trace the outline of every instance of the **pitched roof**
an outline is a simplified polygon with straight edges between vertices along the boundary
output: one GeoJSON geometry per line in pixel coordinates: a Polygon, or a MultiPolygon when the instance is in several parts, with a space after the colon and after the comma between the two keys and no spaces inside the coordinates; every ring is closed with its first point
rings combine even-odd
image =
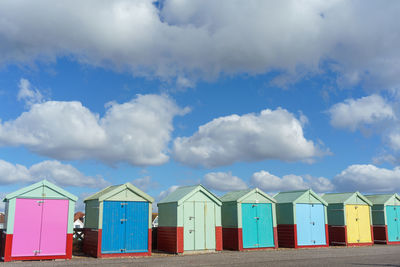
{"type": "Polygon", "coordinates": [[[381,194],[369,195],[365,195],[365,197],[375,205],[383,205],[387,203],[387,202],[393,198],[397,198],[400,202],[400,196],[396,193],[392,194],[381,194]]]}
{"type": "Polygon", "coordinates": [[[26,187],[20,189],[5,196],[6,197],[2,200],[5,202],[10,199],[15,198],[28,192],[36,189],[40,187],[47,187],[69,199],[76,202],[78,198],[78,197],[70,193],[50,182],[46,180],[41,180],[43,181],[38,182],[26,187]]]}
{"type": "Polygon", "coordinates": [[[283,192],[277,193],[277,194],[273,196],[277,202],[278,203],[296,203],[303,195],[308,194],[312,195],[313,197],[317,199],[323,204],[327,207],[328,203],[311,189],[307,189],[309,190],[300,190],[283,192]]]}
{"type": "Polygon", "coordinates": [[[96,200],[101,201],[105,200],[123,190],[128,189],[134,192],[151,203],[154,202],[154,198],[153,198],[144,192],[133,185],[131,183],[127,182],[126,184],[110,186],[84,199],[84,202],[91,200],[96,200]]]}
{"type": "Polygon", "coordinates": [[[162,200],[158,202],[158,204],[171,203],[177,202],[178,204],[179,205],[189,198],[194,194],[199,191],[203,192],[204,193],[215,202],[219,205],[221,205],[222,204],[219,198],[212,193],[203,186],[201,185],[195,185],[193,186],[188,186],[180,187],[178,188],[163,199],[162,200]]]}
{"type": "Polygon", "coordinates": [[[369,205],[372,206],[372,203],[364,196],[359,192],[357,190],[356,192],[340,193],[331,193],[323,194],[322,197],[324,200],[330,204],[338,203],[342,203],[346,204],[346,203],[349,199],[355,195],[364,201],[369,205]]]}
{"type": "Polygon", "coordinates": [[[254,193],[252,192],[257,192],[259,193],[272,202],[276,203],[276,200],[265,193],[261,190],[257,188],[253,188],[255,189],[250,189],[235,191],[229,192],[227,193],[219,199],[223,202],[240,202],[248,196],[248,195],[254,193]]]}

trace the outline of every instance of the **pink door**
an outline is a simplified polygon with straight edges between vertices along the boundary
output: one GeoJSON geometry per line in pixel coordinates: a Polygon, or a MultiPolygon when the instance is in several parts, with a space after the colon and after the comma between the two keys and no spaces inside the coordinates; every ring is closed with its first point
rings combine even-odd
{"type": "Polygon", "coordinates": [[[66,241],[68,222],[68,208],[69,200],[31,199],[16,199],[16,205],[11,257],[24,256],[66,255],[66,241]]]}
{"type": "Polygon", "coordinates": [[[43,207],[42,224],[41,230],[40,249],[40,254],[38,254],[42,256],[49,255],[65,255],[66,253],[67,232],[68,222],[68,212],[69,200],[55,200],[45,199],[43,207]]]}
{"type": "Polygon", "coordinates": [[[32,256],[37,255],[39,249],[41,226],[42,206],[39,199],[16,199],[16,204],[14,220],[14,228],[13,235],[11,257],[23,256],[32,256]]]}

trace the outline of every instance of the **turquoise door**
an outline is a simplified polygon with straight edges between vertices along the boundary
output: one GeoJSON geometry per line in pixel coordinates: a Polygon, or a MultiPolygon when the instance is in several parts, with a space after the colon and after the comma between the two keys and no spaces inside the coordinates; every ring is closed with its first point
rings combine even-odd
{"type": "Polygon", "coordinates": [[[243,248],[273,247],[274,247],[273,221],[272,214],[272,205],[268,203],[242,203],[242,222],[243,244],[243,248]]]}
{"type": "Polygon", "coordinates": [[[400,207],[398,206],[386,206],[387,225],[388,237],[388,241],[391,242],[399,242],[400,240],[400,223],[399,219],[400,215],[400,207]]]}
{"type": "Polygon", "coordinates": [[[325,219],[324,206],[321,204],[296,204],[296,213],[297,235],[298,246],[326,245],[325,219]]]}

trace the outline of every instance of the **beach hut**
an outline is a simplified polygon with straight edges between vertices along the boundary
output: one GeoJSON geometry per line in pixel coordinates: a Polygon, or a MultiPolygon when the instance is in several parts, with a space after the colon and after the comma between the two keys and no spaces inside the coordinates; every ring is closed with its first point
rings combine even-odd
{"type": "Polygon", "coordinates": [[[372,203],[372,215],[373,231],[374,243],[381,244],[400,244],[400,196],[397,193],[393,194],[368,195],[364,196],[372,203]]]}
{"type": "Polygon", "coordinates": [[[273,248],[278,248],[275,209],[275,200],[259,189],[255,188],[246,190],[236,191],[230,192],[221,197],[222,205],[221,211],[223,242],[223,248],[231,250],[249,250],[273,248]]]}
{"type": "Polygon", "coordinates": [[[221,203],[220,199],[214,195],[201,185],[193,186],[180,187],[163,199],[158,204],[158,249],[169,252],[177,253],[212,250],[222,250],[221,203]]]}
{"type": "Polygon", "coordinates": [[[4,261],[23,260],[58,259],[71,259],[72,254],[74,209],[77,197],[69,193],[44,179],[43,181],[36,183],[9,194],[4,197],[6,218],[5,227],[2,236],[2,257],[4,261]]]}
{"type": "Polygon", "coordinates": [[[83,245],[83,250],[85,254],[100,258],[111,257],[138,256],[147,256],[151,255],[152,226],[152,203],[154,199],[128,182],[126,184],[110,186],[88,197],[84,200],[85,206],[85,225],[83,245]]]}
{"type": "Polygon", "coordinates": [[[285,192],[277,193],[274,197],[277,202],[276,207],[278,242],[280,247],[302,248],[303,247],[324,247],[328,246],[327,215],[326,211],[327,203],[318,195],[310,189],[309,190],[305,190],[285,192]]]}
{"type": "Polygon", "coordinates": [[[371,210],[372,203],[364,196],[358,192],[353,192],[349,193],[333,193],[325,194],[321,197],[329,204],[328,209],[328,226],[330,245],[336,245],[358,246],[367,245],[372,245],[373,235],[372,231],[371,210]]]}

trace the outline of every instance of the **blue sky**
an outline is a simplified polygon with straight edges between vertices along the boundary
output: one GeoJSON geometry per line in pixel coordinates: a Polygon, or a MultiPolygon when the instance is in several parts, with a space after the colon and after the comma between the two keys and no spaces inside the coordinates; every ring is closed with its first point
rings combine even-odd
{"type": "Polygon", "coordinates": [[[45,178],[63,187],[82,198],[111,184],[131,182],[158,200],[179,186],[201,183],[220,195],[228,191],[257,186],[269,193],[296,189],[311,188],[318,192],[350,191],[359,190],[365,193],[395,192],[400,190],[399,152],[400,148],[399,114],[400,56],[398,48],[400,33],[396,15],[400,8],[397,1],[279,1],[250,1],[245,3],[233,1],[183,1],[166,0],[161,3],[150,1],[88,1],[83,4],[76,1],[56,5],[51,1],[42,0],[38,5],[22,1],[3,1],[0,5],[0,78],[0,188],[3,195],[45,178]]]}

